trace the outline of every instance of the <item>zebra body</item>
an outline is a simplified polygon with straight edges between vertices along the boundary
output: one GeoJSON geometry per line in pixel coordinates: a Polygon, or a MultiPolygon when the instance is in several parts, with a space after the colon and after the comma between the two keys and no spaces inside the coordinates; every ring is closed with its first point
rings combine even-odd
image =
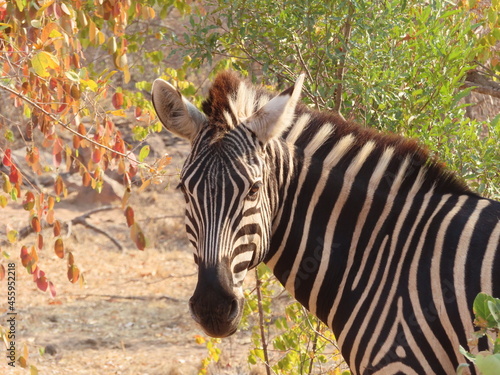
{"type": "Polygon", "coordinates": [[[298,102],[303,78],[299,78],[295,86],[274,97],[243,82],[233,73],[225,72],[217,77],[200,112],[166,82],[156,80],[153,89],[153,103],[160,119],[167,129],[191,141],[192,148],[181,173],[181,187],[186,199],[186,225],[188,237],[195,247],[195,260],[199,267],[198,285],[189,303],[193,317],[209,335],[223,337],[235,332],[242,313],[242,283],[248,269],[264,261],[293,296],[333,330],[342,353],[354,374],[452,374],[458,364],[466,361],[458,352],[459,344],[465,347],[473,331],[471,310],[473,298],[481,291],[500,296],[500,203],[482,198],[471,192],[413,141],[392,135],[385,135],[346,122],[329,113],[312,111],[298,102]]]}

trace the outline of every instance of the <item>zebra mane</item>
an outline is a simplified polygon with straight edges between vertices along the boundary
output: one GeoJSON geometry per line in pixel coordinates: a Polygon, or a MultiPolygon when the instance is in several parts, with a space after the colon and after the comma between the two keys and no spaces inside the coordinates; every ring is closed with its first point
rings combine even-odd
{"type": "MultiPolygon", "coordinates": [[[[430,187],[445,192],[464,194],[473,194],[464,182],[448,169],[415,140],[391,133],[383,133],[375,129],[363,127],[355,123],[346,121],[336,114],[328,111],[316,111],[299,102],[296,109],[296,119],[294,123],[282,136],[284,141],[297,147],[307,156],[318,158],[327,162],[327,157],[332,149],[337,146],[342,147],[342,141],[347,141],[341,157],[348,157],[356,154],[368,143],[374,143],[374,155],[380,155],[388,148],[393,149],[393,159],[403,162],[406,158],[411,166],[407,179],[417,178],[420,169],[425,168],[425,175],[430,187]]],[[[249,117],[273,98],[276,94],[242,80],[237,73],[230,71],[224,71],[217,75],[209,91],[208,97],[202,104],[202,110],[207,115],[209,122],[217,130],[214,142],[249,117]]]]}

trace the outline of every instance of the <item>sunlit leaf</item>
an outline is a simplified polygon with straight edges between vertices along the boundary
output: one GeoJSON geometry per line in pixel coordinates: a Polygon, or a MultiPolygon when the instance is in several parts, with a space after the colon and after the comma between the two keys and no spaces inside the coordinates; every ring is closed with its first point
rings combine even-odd
{"type": "Polygon", "coordinates": [[[67,271],[68,280],[73,283],[75,283],[78,281],[80,274],[80,272],[77,266],[76,265],[72,265],[68,267],[68,273],[67,271]]]}
{"type": "Polygon", "coordinates": [[[30,191],[28,191],[25,195],[25,197],[23,201],[23,208],[28,211],[31,211],[33,208],[35,204],[35,198],[34,194],[30,191]]]}
{"type": "Polygon", "coordinates": [[[56,255],[60,258],[64,258],[64,244],[62,239],[61,238],[57,238],[54,244],[54,250],[56,255]]]}
{"type": "Polygon", "coordinates": [[[40,76],[45,78],[50,76],[51,74],[48,69],[57,69],[59,66],[59,62],[56,57],[48,52],[44,51],[39,51],[31,60],[31,64],[36,74],[40,76]]]}
{"type": "Polygon", "coordinates": [[[57,293],[56,294],[56,289],[54,285],[50,280],[48,283],[48,287],[50,295],[52,298],[56,297],[57,293]]]}
{"type": "Polygon", "coordinates": [[[60,235],[61,231],[61,225],[59,220],[56,220],[54,224],[53,231],[54,236],[57,237],[60,235]]]}
{"type": "Polygon", "coordinates": [[[135,243],[136,247],[140,250],[144,250],[146,246],[146,238],[142,230],[136,221],[130,228],[130,232],[132,241],[135,243]]]}
{"type": "Polygon", "coordinates": [[[37,233],[39,233],[40,232],[42,228],[41,229],[41,224],[39,219],[38,216],[33,216],[31,220],[31,225],[33,230],[37,233]]]}
{"type": "Polygon", "coordinates": [[[131,227],[134,223],[135,222],[134,217],[134,212],[132,208],[133,207],[127,206],[124,213],[126,218],[126,220],[128,227],[131,227]]]}
{"type": "Polygon", "coordinates": [[[40,232],[37,237],[37,241],[38,249],[40,249],[40,251],[43,247],[43,243],[44,243],[42,234],[40,232]]]}
{"type": "Polygon", "coordinates": [[[54,187],[55,193],[58,196],[62,194],[64,190],[64,183],[61,176],[59,174],[56,179],[54,187]]]}
{"type": "Polygon", "coordinates": [[[9,167],[12,165],[11,156],[11,149],[6,149],[2,160],[3,165],[9,167]]]}
{"type": "Polygon", "coordinates": [[[10,243],[15,243],[17,241],[18,237],[18,231],[12,229],[7,232],[7,238],[10,243]]]}
{"type": "Polygon", "coordinates": [[[142,162],[146,159],[150,152],[150,146],[148,145],[146,145],[142,147],[139,153],[139,157],[138,158],[140,162],[142,162]]]}
{"type": "Polygon", "coordinates": [[[36,281],[37,286],[40,290],[45,291],[47,290],[48,285],[48,281],[46,277],[47,276],[40,276],[36,281]]]}

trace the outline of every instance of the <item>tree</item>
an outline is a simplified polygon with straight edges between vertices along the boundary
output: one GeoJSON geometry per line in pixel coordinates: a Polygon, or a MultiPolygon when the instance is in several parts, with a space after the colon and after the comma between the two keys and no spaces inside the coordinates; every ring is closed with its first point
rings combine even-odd
{"type": "MultiPolygon", "coordinates": [[[[456,6],[438,0],[424,5],[417,1],[327,1],[211,0],[196,4],[186,0],[34,0],[0,1],[0,61],[2,72],[0,80],[0,183],[0,208],[21,200],[32,232],[37,234],[33,245],[19,248],[22,262],[40,289],[55,294],[56,289],[38,261],[37,251],[50,245],[58,256],[67,262],[68,279],[73,283],[83,280],[73,255],[65,249],[56,205],[67,195],[63,173],[77,173],[84,184],[100,192],[107,171],[114,170],[120,175],[126,188],[122,201],[124,220],[138,249],[145,249],[146,240],[127,201],[136,184],[144,188],[167,173],[168,156],[146,163],[149,149],[140,143],[150,134],[162,130],[156,121],[148,98],[152,80],[158,76],[174,81],[184,95],[199,103],[201,97],[199,87],[190,81],[204,82],[204,71],[213,74],[227,68],[238,70],[255,81],[279,88],[289,85],[300,71],[308,74],[304,100],[320,109],[330,109],[363,124],[417,138],[434,150],[477,191],[491,197],[500,197],[499,155],[500,115],[486,124],[465,118],[465,107],[461,99],[474,89],[496,93],[500,65],[494,49],[499,39],[499,2],[462,1],[456,6]],[[135,120],[132,141],[127,141],[117,122],[123,117],[135,120]],[[42,175],[55,175],[50,189],[44,193],[35,180],[42,175]],[[172,13],[188,16],[188,21],[172,27],[165,19],[172,13]],[[55,239],[45,240],[41,229],[46,225],[53,228],[55,239]],[[490,77],[483,76],[488,60],[490,77]]],[[[23,234],[11,227],[0,238],[13,242],[23,234]]],[[[313,361],[299,355],[300,367],[310,373],[313,361]]],[[[272,344],[283,347],[296,339],[281,337],[272,344]]],[[[294,307],[288,313],[297,321],[306,315],[294,307]]],[[[0,276],[6,273],[2,258],[0,276]]],[[[262,352],[255,351],[253,361],[262,352]]]]}

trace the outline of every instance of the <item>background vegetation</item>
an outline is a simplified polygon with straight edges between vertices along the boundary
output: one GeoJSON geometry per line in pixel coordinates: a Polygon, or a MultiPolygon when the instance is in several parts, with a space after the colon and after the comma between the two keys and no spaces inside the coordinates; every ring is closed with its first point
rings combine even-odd
{"type": "MultiPolygon", "coordinates": [[[[317,109],[330,109],[360,124],[417,138],[479,193],[492,198],[500,198],[500,114],[479,120],[470,116],[468,105],[472,90],[500,98],[499,75],[500,1],[484,1],[328,1],[213,0],[201,2],[182,0],[28,0],[0,1],[0,138],[1,178],[0,207],[22,200],[32,232],[37,233],[33,245],[20,248],[21,260],[39,288],[55,296],[57,290],[39,264],[37,251],[50,246],[65,263],[70,282],[83,282],[74,255],[65,250],[57,215],[57,203],[66,197],[66,174],[81,176],[82,184],[101,191],[107,171],[117,172],[125,187],[122,202],[124,213],[123,224],[130,226],[130,236],[141,251],[148,243],[128,201],[130,194],[138,194],[152,183],[158,183],[176,172],[168,169],[169,155],[148,159],[150,148],[142,143],[151,134],[162,130],[154,118],[149,95],[152,81],[159,76],[174,82],[183,94],[199,104],[209,80],[221,69],[235,69],[255,82],[279,89],[288,86],[301,71],[308,75],[303,99],[317,109]],[[51,226],[55,236],[44,240],[41,227],[51,226]],[[43,188],[38,181],[44,176],[52,176],[50,189],[43,188]],[[26,163],[30,171],[19,166],[26,163]]],[[[256,313],[260,319],[254,333],[255,348],[249,355],[249,363],[266,362],[268,373],[341,373],[341,367],[323,365],[337,352],[331,334],[298,305],[288,306],[283,317],[273,319],[271,300],[282,292],[260,267],[260,284],[250,296],[246,315],[256,313]],[[272,356],[269,348],[280,354],[272,356]]],[[[21,234],[6,223],[2,239],[14,243],[21,234]]],[[[6,259],[19,256],[4,251],[0,266],[1,279],[6,259]]],[[[217,359],[217,347],[211,340],[208,359],[217,359]]]]}

